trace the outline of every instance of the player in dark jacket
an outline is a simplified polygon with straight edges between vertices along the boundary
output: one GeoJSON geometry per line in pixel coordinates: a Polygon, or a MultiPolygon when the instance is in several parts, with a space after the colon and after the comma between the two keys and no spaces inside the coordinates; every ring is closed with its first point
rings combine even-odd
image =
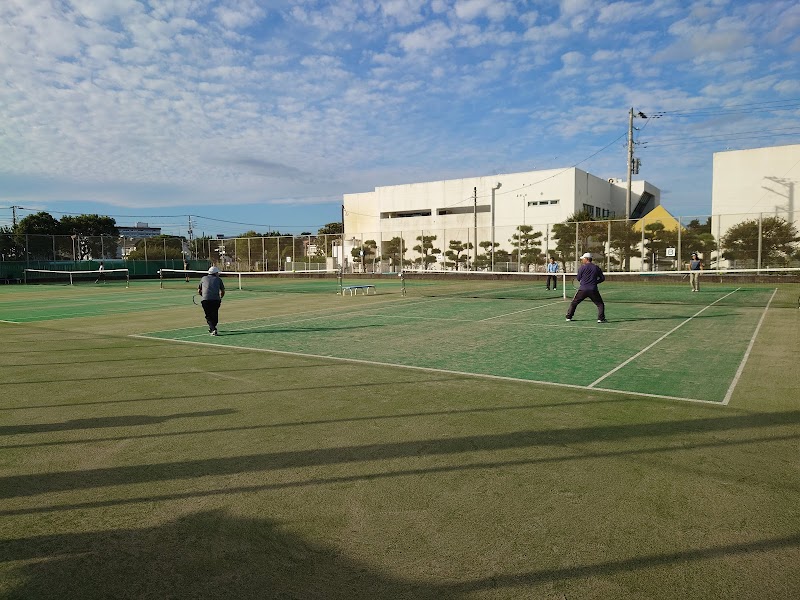
{"type": "Polygon", "coordinates": [[[581,256],[582,263],[577,272],[577,278],[580,285],[570,305],[566,315],[566,321],[571,321],[577,307],[584,299],[589,298],[598,307],[598,323],[606,323],[604,302],[598,289],[598,284],[604,281],[605,277],[601,268],[593,263],[593,259],[591,253],[586,253],[581,256]]]}

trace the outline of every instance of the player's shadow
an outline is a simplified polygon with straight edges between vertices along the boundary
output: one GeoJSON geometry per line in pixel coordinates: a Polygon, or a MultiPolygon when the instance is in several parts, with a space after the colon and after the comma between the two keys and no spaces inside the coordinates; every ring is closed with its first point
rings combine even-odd
{"type": "Polygon", "coordinates": [[[157,416],[145,415],[133,415],[109,417],[100,417],[81,419],[76,419],[55,423],[29,424],[5,426],[0,426],[0,436],[9,435],[31,434],[77,430],[155,425],[178,419],[229,415],[237,412],[232,409],[219,409],[215,410],[191,412],[157,416]]]}
{"type": "Polygon", "coordinates": [[[7,580],[6,597],[63,600],[164,598],[183,599],[348,598],[354,600],[372,600],[376,598],[400,598],[441,599],[441,591],[432,585],[393,577],[366,564],[349,558],[334,548],[301,538],[271,520],[235,517],[220,511],[207,511],[188,515],[160,526],[85,533],[56,534],[17,539],[0,545],[0,559],[4,563],[20,561],[13,578],[7,580]]]}

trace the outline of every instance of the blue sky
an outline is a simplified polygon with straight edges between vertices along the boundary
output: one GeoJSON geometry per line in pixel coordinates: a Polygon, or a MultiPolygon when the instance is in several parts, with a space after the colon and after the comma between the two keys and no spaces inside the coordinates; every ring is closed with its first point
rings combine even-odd
{"type": "Polygon", "coordinates": [[[247,230],[313,231],[339,218],[343,193],[368,191],[383,185],[575,166],[605,178],[625,178],[627,111],[632,107],[650,117],[636,120],[640,175],[662,189],[662,204],[676,216],[710,214],[712,158],[714,151],[800,143],[800,8],[795,1],[668,1],[358,0],[320,1],[100,0],[2,0],[0,12],[0,225],[10,225],[14,205],[19,219],[35,211],[109,214],[121,225],[144,221],[182,235],[192,214],[196,233],[233,235],[247,230]]]}

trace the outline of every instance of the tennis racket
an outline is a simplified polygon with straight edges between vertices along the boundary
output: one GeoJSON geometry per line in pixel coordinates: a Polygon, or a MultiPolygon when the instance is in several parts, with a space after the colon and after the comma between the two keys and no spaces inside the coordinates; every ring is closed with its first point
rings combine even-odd
{"type": "Polygon", "coordinates": [[[572,280],[572,286],[574,290],[578,290],[580,287],[580,280],[576,277],[575,276],[572,280]]]}
{"type": "Polygon", "coordinates": [[[198,300],[198,295],[196,294],[195,293],[192,297],[192,301],[194,305],[200,305],[200,303],[198,300]]]}

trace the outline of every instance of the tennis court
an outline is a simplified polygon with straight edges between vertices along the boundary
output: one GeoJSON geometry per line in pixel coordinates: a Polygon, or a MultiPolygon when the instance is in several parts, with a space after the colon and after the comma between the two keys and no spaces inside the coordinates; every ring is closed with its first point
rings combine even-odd
{"type": "Polygon", "coordinates": [[[227,287],[219,338],[207,335],[201,308],[191,302],[197,282],[130,281],[130,287],[102,284],[0,286],[0,322],[4,343],[0,438],[0,597],[41,598],[424,598],[707,598],[794,597],[800,586],[796,460],[800,418],[793,370],[800,322],[796,283],[775,285],[707,281],[700,293],[649,285],[647,289],[609,280],[603,287],[610,323],[597,324],[595,307],[586,301],[569,324],[562,286],[555,292],[527,282],[409,278],[351,277],[340,285],[375,285],[375,295],[337,295],[336,280],[298,281],[286,277],[227,287]]]}
{"type": "Polygon", "coordinates": [[[726,404],[763,317],[779,291],[776,287],[710,282],[699,294],[665,285],[633,288],[623,281],[604,289],[609,323],[597,324],[595,307],[588,301],[580,306],[573,322],[565,322],[566,304],[563,289],[555,292],[525,282],[409,280],[403,297],[395,281],[373,280],[380,293],[370,297],[334,298],[307,311],[298,311],[272,298],[254,317],[220,324],[220,337],[211,338],[203,326],[147,332],[144,336],[198,344],[210,344],[261,351],[273,351],[551,384],[726,404]],[[702,376],[685,365],[692,360],[702,363],[702,376]]]}

